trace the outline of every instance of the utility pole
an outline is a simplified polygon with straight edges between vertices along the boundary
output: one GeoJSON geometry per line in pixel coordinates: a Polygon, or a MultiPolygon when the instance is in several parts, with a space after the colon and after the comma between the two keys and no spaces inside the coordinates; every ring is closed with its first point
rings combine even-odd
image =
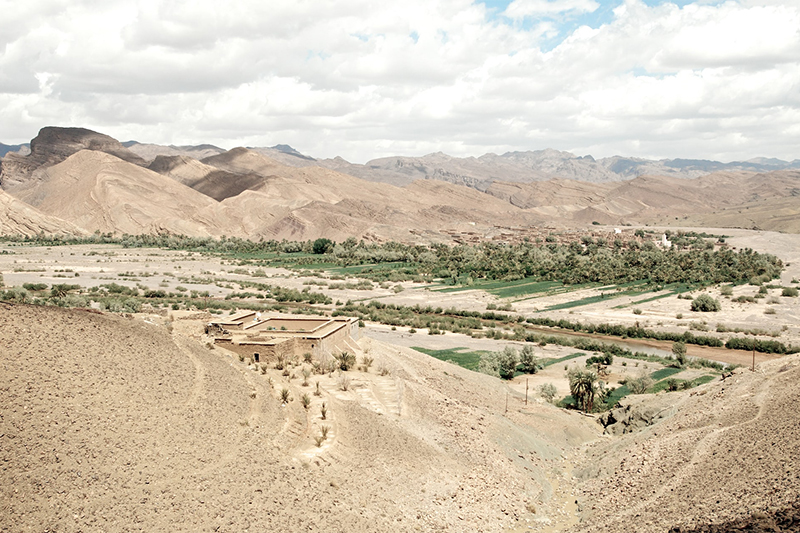
{"type": "Polygon", "coordinates": [[[525,402],[526,407],[528,403],[528,383],[529,381],[527,377],[526,380],[526,385],[525,402]]]}
{"type": "Polygon", "coordinates": [[[755,372],[755,348],[753,349],[752,366],[752,371],[755,372]]]}

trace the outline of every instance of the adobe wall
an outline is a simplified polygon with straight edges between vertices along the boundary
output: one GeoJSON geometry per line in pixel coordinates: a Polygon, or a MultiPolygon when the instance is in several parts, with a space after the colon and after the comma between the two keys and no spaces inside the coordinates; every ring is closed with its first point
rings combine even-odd
{"type": "Polygon", "coordinates": [[[295,339],[290,339],[274,344],[238,344],[233,342],[229,339],[215,339],[215,343],[226,349],[243,356],[248,359],[258,353],[260,362],[274,361],[279,355],[287,359],[292,358],[296,353],[297,349],[295,339]]]}

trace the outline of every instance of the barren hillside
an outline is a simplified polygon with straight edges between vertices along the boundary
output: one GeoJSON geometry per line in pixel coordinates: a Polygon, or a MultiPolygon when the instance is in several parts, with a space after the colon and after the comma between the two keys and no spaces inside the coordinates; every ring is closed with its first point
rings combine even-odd
{"type": "MultiPolygon", "coordinates": [[[[167,147],[157,156],[145,169],[143,159],[109,136],[77,128],[44,128],[32,142],[30,155],[9,154],[2,162],[1,185],[6,192],[49,215],[66,220],[85,232],[160,233],[302,240],[326,237],[341,241],[349,237],[410,242],[452,241],[457,234],[469,240],[494,238],[506,228],[549,227],[580,227],[594,224],[671,224],[758,228],[783,231],[799,231],[800,172],[794,170],[758,173],[725,170],[693,179],[648,175],[617,182],[603,162],[552,150],[458,159],[440,153],[418,158],[389,158],[356,168],[343,160],[316,161],[286,146],[255,150],[237,148],[221,153],[214,147],[167,147]],[[546,178],[558,174],[580,176],[583,168],[592,170],[602,183],[546,178]],[[215,153],[199,162],[188,154],[215,153]]],[[[20,224],[28,233],[52,232],[52,222],[20,224]]],[[[705,167],[700,162],[675,163],[680,169],[705,167]]]]}
{"type": "Polygon", "coordinates": [[[800,438],[800,419],[796,407],[800,394],[800,357],[795,355],[759,365],[756,374],[742,368],[726,381],[697,390],[648,399],[640,411],[675,413],[644,431],[595,442],[581,458],[577,476],[583,478],[582,497],[586,511],[582,526],[573,530],[590,532],[635,530],[641,532],[664,532],[676,527],[685,532],[707,525],[754,518],[765,523],[759,531],[797,531],[800,526],[800,512],[791,511],[795,525],[785,529],[774,529],[776,514],[797,504],[800,499],[800,455],[796,452],[800,438]]]}
{"type": "Polygon", "coordinates": [[[128,531],[134,526],[146,531],[436,531],[501,531],[512,525],[532,524],[557,509],[552,490],[562,452],[598,435],[598,426],[587,418],[537,403],[502,414],[507,390],[499,381],[407,350],[364,340],[361,344],[389,374],[350,372],[351,389],[339,390],[336,377],[315,376],[323,391],[306,411],[300,406],[299,396],[312,390],[272,369],[267,376],[253,371],[222,349],[210,350],[198,342],[202,321],[174,321],[172,334],[160,320],[154,324],[78,310],[4,305],[0,318],[3,417],[0,421],[0,446],[6,466],[0,472],[0,527],[7,530],[128,531]],[[329,435],[320,448],[313,441],[325,424],[329,435]],[[278,391],[288,387],[293,401],[282,406],[278,391]],[[319,415],[322,401],[330,409],[324,422],[319,415]]]}
{"type": "Polygon", "coordinates": [[[85,150],[72,155],[64,161],[41,171],[41,179],[36,186],[17,193],[18,197],[47,214],[61,218],[89,231],[94,231],[136,234],[166,232],[191,235],[220,235],[225,233],[226,222],[216,211],[218,204],[210,198],[172,180],[146,169],[99,151],[85,150]]]}
{"type": "Polygon", "coordinates": [[[45,127],[40,130],[38,135],[30,142],[30,154],[23,156],[12,153],[5,155],[0,168],[0,186],[7,191],[23,190],[34,185],[40,178],[35,171],[58,164],[81,150],[92,150],[106,153],[133,164],[142,166],[146,163],[142,158],[130,151],[116,140],[106,135],[82,128],[45,127]]]}
{"type": "Polygon", "coordinates": [[[88,232],[66,221],[43,213],[21,201],[0,190],[0,234],[9,235],[20,235],[33,236],[43,232],[50,235],[84,235],[88,232]]]}

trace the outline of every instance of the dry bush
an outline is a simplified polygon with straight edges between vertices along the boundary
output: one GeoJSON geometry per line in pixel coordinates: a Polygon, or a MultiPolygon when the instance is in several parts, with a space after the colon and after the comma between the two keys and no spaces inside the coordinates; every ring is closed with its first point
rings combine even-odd
{"type": "Polygon", "coordinates": [[[347,374],[342,373],[339,377],[338,383],[340,390],[345,391],[349,390],[351,381],[350,380],[349,376],[345,375],[347,374]]]}
{"type": "Polygon", "coordinates": [[[652,378],[647,374],[644,373],[635,378],[630,379],[625,383],[632,394],[643,394],[653,383],[652,378]]]}
{"type": "Polygon", "coordinates": [[[326,420],[327,418],[327,413],[328,409],[327,408],[326,403],[323,402],[320,408],[320,411],[322,420],[326,420]]]}
{"type": "Polygon", "coordinates": [[[311,399],[309,395],[305,393],[301,396],[301,403],[303,407],[307,410],[310,407],[311,403],[311,399]]]}
{"type": "Polygon", "coordinates": [[[374,361],[374,358],[365,355],[365,356],[362,357],[362,365],[367,372],[370,367],[371,367],[374,361]]]}
{"type": "Polygon", "coordinates": [[[280,392],[280,396],[281,400],[282,403],[287,404],[291,401],[290,395],[290,391],[286,388],[282,388],[280,392]]]}

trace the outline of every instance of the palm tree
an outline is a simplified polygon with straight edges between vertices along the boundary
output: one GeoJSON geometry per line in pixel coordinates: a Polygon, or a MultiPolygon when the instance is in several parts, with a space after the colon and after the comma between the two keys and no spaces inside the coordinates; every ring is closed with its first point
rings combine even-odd
{"type": "Polygon", "coordinates": [[[593,372],[576,369],[570,370],[568,374],[570,390],[571,394],[575,400],[578,407],[586,412],[592,411],[593,407],[594,398],[597,391],[596,383],[597,375],[593,372]]]}

